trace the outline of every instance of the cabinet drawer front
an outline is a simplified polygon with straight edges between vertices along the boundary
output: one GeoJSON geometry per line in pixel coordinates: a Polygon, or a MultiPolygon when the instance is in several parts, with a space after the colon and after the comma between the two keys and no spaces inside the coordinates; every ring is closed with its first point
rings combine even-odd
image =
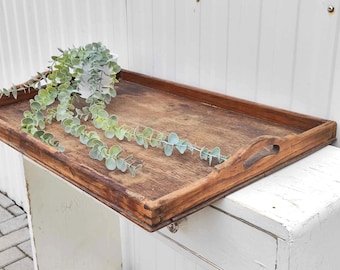
{"type": "Polygon", "coordinates": [[[277,254],[277,238],[270,234],[241,220],[237,219],[211,207],[208,207],[190,216],[179,225],[179,229],[176,233],[172,233],[166,228],[161,230],[159,234],[171,239],[179,245],[177,246],[183,246],[193,251],[193,252],[211,262],[215,265],[223,269],[237,270],[262,269],[275,269],[277,254]]]}

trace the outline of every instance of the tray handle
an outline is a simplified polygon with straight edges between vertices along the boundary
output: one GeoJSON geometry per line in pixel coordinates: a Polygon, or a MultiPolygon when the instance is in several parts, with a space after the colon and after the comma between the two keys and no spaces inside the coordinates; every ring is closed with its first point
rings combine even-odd
{"type": "Polygon", "coordinates": [[[229,175],[238,174],[245,171],[249,170],[253,170],[255,171],[260,170],[262,171],[268,168],[275,166],[282,158],[282,152],[289,151],[287,142],[290,141],[285,137],[272,136],[268,135],[264,135],[256,138],[250,144],[239,149],[230,159],[219,165],[215,166],[219,174],[224,174],[224,172],[229,175]]]}

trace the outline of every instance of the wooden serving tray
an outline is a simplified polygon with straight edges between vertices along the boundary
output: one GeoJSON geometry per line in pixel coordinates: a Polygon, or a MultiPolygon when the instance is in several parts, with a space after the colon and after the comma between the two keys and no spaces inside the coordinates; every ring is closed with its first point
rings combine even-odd
{"type": "Polygon", "coordinates": [[[65,148],[65,152],[61,152],[20,131],[20,123],[24,111],[29,109],[29,99],[37,92],[32,89],[29,94],[19,93],[18,99],[4,97],[0,98],[0,139],[4,142],[123,215],[148,231],[155,231],[198,210],[224,196],[280,168],[301,158],[334,141],[336,136],[336,126],[335,122],[278,109],[215,93],[122,70],[120,81],[116,86],[118,94],[107,108],[109,112],[119,115],[119,122],[134,126],[148,126],[165,134],[176,132],[182,140],[186,138],[191,142],[211,149],[215,146],[219,146],[224,154],[230,153],[232,157],[224,163],[210,167],[195,154],[186,153],[182,155],[175,151],[171,157],[166,157],[160,149],[146,149],[132,142],[107,141],[108,145],[119,143],[127,154],[131,153],[143,163],[143,167],[134,178],[129,174],[116,171],[111,172],[106,169],[104,163],[90,159],[87,154],[89,149],[72,136],[65,133],[57,122],[48,127],[65,148]]]}

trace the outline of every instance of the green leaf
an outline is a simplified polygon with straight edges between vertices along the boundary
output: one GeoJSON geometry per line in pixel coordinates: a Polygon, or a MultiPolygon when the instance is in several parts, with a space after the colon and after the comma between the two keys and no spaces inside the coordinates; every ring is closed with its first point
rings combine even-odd
{"type": "Polygon", "coordinates": [[[110,88],[109,89],[109,93],[111,97],[116,97],[117,94],[115,89],[112,87],[110,88]]]}
{"type": "Polygon", "coordinates": [[[117,125],[118,121],[118,117],[115,115],[111,115],[107,120],[107,124],[111,127],[113,127],[117,125]]]}
{"type": "Polygon", "coordinates": [[[161,145],[161,141],[159,141],[159,140],[155,138],[151,138],[150,143],[151,146],[154,147],[160,147],[161,145]]]}
{"type": "Polygon", "coordinates": [[[98,139],[100,138],[98,134],[94,131],[90,131],[89,133],[88,131],[88,135],[89,139],[95,138],[98,139]]]}
{"type": "Polygon", "coordinates": [[[208,156],[209,152],[208,148],[204,147],[202,147],[200,151],[200,158],[204,160],[208,160],[208,156]]]}
{"type": "Polygon", "coordinates": [[[103,109],[102,109],[97,112],[97,116],[99,116],[103,118],[108,118],[109,116],[108,112],[103,109]]]}
{"type": "Polygon", "coordinates": [[[36,111],[41,110],[42,107],[40,103],[36,101],[32,101],[31,104],[31,109],[34,110],[38,110],[36,111]]]}
{"type": "Polygon", "coordinates": [[[42,130],[37,130],[33,135],[34,137],[40,139],[42,135],[43,136],[44,133],[46,133],[42,130]]]}
{"type": "Polygon", "coordinates": [[[61,124],[63,128],[72,126],[73,122],[72,118],[67,118],[63,119],[63,120],[61,124]]]}
{"type": "Polygon", "coordinates": [[[125,172],[127,170],[128,166],[126,161],[122,158],[118,158],[117,161],[117,167],[120,171],[125,172]]]}
{"type": "Polygon", "coordinates": [[[186,141],[179,141],[175,146],[180,153],[182,154],[186,151],[188,144],[188,142],[186,141]]]}
{"type": "Polygon", "coordinates": [[[96,117],[93,122],[96,128],[100,129],[104,126],[105,120],[104,118],[100,117],[96,117]]]}
{"type": "Polygon", "coordinates": [[[15,99],[17,99],[17,91],[18,91],[15,85],[13,85],[11,89],[12,94],[15,99]]]}
{"type": "Polygon", "coordinates": [[[102,146],[97,145],[93,147],[90,152],[89,155],[92,159],[95,159],[100,161],[103,160],[104,156],[102,152],[102,150],[101,152],[103,146],[102,146]]]}
{"type": "Polygon", "coordinates": [[[218,159],[219,160],[221,155],[221,151],[219,147],[214,147],[211,152],[211,155],[218,159]]]}
{"type": "Polygon", "coordinates": [[[40,129],[45,129],[45,122],[42,120],[38,120],[38,125],[40,129]]]}
{"type": "Polygon", "coordinates": [[[145,127],[147,128],[144,128],[143,133],[143,137],[146,138],[151,138],[151,137],[153,134],[153,129],[149,127],[145,127]]]}
{"type": "Polygon", "coordinates": [[[115,170],[117,166],[116,161],[114,158],[107,158],[105,164],[107,169],[110,170],[115,170]]]}
{"type": "Polygon", "coordinates": [[[164,151],[165,155],[169,157],[170,156],[172,155],[173,149],[173,145],[167,144],[165,144],[164,147],[164,151]]]}
{"type": "Polygon", "coordinates": [[[53,138],[53,134],[49,133],[45,133],[42,135],[42,139],[46,142],[50,142],[53,138]]]}
{"type": "Polygon", "coordinates": [[[23,118],[21,121],[21,126],[33,125],[34,121],[32,118],[23,118]]]}
{"type": "Polygon", "coordinates": [[[96,145],[102,144],[102,142],[97,138],[90,138],[87,143],[87,146],[90,147],[94,147],[96,145]]]}
{"type": "Polygon", "coordinates": [[[41,111],[37,111],[36,115],[36,119],[39,120],[44,120],[44,116],[42,112],[41,111]]]}
{"type": "Polygon", "coordinates": [[[80,137],[80,142],[83,144],[87,145],[87,144],[89,140],[89,136],[88,138],[87,134],[81,134],[80,137]]]}
{"type": "Polygon", "coordinates": [[[110,147],[109,151],[109,155],[112,157],[118,157],[121,152],[122,154],[122,150],[123,151],[121,147],[117,145],[114,145],[110,147]]]}
{"type": "Polygon", "coordinates": [[[165,140],[166,138],[166,136],[164,134],[160,133],[158,133],[156,137],[156,139],[160,141],[160,142],[165,140]]]}
{"type": "Polygon", "coordinates": [[[113,130],[105,130],[104,134],[106,138],[111,139],[115,137],[115,131],[113,130]]]}
{"type": "Polygon", "coordinates": [[[25,111],[23,114],[24,118],[31,118],[32,117],[32,113],[29,111],[25,111]]]}
{"type": "Polygon", "coordinates": [[[132,137],[132,133],[128,131],[126,131],[125,135],[124,135],[127,140],[130,141],[131,141],[132,137]]]}
{"type": "Polygon", "coordinates": [[[126,131],[124,127],[122,126],[118,128],[115,132],[116,137],[120,140],[123,140],[126,133],[126,131]]]}
{"type": "Polygon", "coordinates": [[[171,132],[168,136],[168,143],[172,145],[174,145],[178,143],[179,142],[179,138],[177,134],[173,132],[171,132]]]}
{"type": "Polygon", "coordinates": [[[77,128],[76,132],[79,136],[84,133],[84,132],[86,128],[86,126],[84,125],[79,125],[77,128]]]}
{"type": "Polygon", "coordinates": [[[135,136],[137,144],[140,145],[144,145],[144,139],[142,135],[143,134],[136,134],[135,136]]]}

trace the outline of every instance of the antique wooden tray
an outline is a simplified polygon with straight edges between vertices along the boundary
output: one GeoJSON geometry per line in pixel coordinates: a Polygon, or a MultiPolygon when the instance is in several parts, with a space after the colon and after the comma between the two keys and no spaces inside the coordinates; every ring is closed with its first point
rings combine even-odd
{"type": "Polygon", "coordinates": [[[148,231],[154,231],[171,223],[264,176],[334,141],[336,136],[336,126],[335,122],[295,113],[170,82],[127,71],[122,71],[120,81],[116,86],[118,94],[111,103],[107,111],[117,114],[121,123],[148,126],[165,133],[174,131],[182,138],[186,138],[200,146],[214,147],[219,145],[224,155],[229,153],[233,156],[224,163],[210,167],[197,156],[193,156],[188,152],[183,155],[177,153],[167,158],[160,149],[146,149],[134,143],[119,142],[127,153],[133,153],[135,157],[143,162],[143,167],[135,177],[115,171],[109,172],[103,163],[89,158],[87,154],[89,150],[71,135],[65,134],[58,123],[52,124],[49,128],[65,147],[65,152],[61,152],[20,131],[19,127],[23,112],[29,108],[28,100],[37,92],[32,90],[29,94],[19,93],[18,99],[4,97],[0,98],[0,139],[4,142],[123,215],[148,231]]]}

